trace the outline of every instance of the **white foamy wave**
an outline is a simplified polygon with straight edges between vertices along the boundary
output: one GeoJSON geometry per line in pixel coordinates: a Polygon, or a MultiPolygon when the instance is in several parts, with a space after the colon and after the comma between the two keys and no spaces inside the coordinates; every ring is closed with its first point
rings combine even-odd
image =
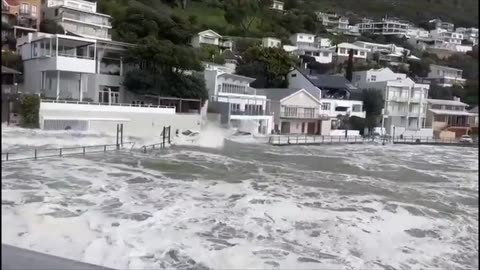
{"type": "Polygon", "coordinates": [[[198,135],[194,136],[185,136],[181,134],[177,135],[173,135],[173,145],[194,146],[198,146],[208,148],[222,148],[224,144],[224,139],[230,136],[233,132],[233,130],[229,129],[222,128],[213,124],[207,124],[199,133],[198,135]]]}

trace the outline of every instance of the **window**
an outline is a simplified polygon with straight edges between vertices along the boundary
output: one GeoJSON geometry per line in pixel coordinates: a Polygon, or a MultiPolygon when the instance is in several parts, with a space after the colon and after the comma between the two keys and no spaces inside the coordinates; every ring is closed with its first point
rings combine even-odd
{"type": "Polygon", "coordinates": [[[328,57],[329,55],[329,53],[328,52],[323,52],[322,54],[324,57],[328,57]]]}
{"type": "Polygon", "coordinates": [[[371,76],[371,81],[374,82],[376,81],[376,76],[374,75],[371,76]]]}
{"type": "Polygon", "coordinates": [[[330,105],[332,104],[328,103],[322,103],[321,105],[321,109],[324,110],[330,110],[330,105]]]}
{"type": "Polygon", "coordinates": [[[315,108],[304,108],[304,117],[309,118],[315,118],[315,108]]]}
{"type": "Polygon", "coordinates": [[[340,48],[340,54],[345,54],[346,53],[346,49],[344,48],[340,48]]]}
{"type": "Polygon", "coordinates": [[[37,17],[37,7],[36,5],[32,5],[31,8],[31,14],[33,17],[37,17]]]}
{"type": "Polygon", "coordinates": [[[54,14],[56,16],[58,16],[59,12],[59,10],[57,9],[55,9],[54,14]]]}
{"type": "Polygon", "coordinates": [[[299,38],[302,39],[303,39],[303,35],[300,35],[299,38]]]}
{"type": "Polygon", "coordinates": [[[291,77],[296,77],[297,74],[291,74],[291,77]]]}
{"type": "Polygon", "coordinates": [[[364,51],[360,51],[360,55],[363,56],[365,55],[365,52],[364,51]]]}
{"type": "Polygon", "coordinates": [[[30,6],[28,4],[24,3],[22,3],[20,7],[20,14],[25,14],[25,15],[30,13],[30,6]]]}
{"type": "Polygon", "coordinates": [[[240,104],[231,103],[230,105],[231,109],[232,112],[239,111],[240,111],[240,104]]]}
{"type": "Polygon", "coordinates": [[[310,40],[312,40],[312,37],[310,36],[307,38],[310,40]]]}

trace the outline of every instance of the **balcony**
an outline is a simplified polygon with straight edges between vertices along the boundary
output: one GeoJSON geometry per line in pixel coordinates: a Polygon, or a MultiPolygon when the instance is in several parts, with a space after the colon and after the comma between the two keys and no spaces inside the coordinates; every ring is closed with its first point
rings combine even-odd
{"type": "Polygon", "coordinates": [[[318,108],[301,107],[285,106],[281,106],[280,113],[280,117],[285,118],[306,119],[321,119],[329,116],[324,114],[320,114],[318,108]]]}
{"type": "Polygon", "coordinates": [[[244,111],[238,110],[233,110],[229,113],[232,115],[243,115],[247,116],[262,115],[272,115],[272,113],[264,110],[242,110],[244,111]]]}
{"type": "Polygon", "coordinates": [[[108,17],[96,15],[94,14],[81,14],[75,13],[68,11],[69,12],[65,11],[63,13],[63,19],[72,20],[76,22],[81,22],[89,24],[93,24],[104,27],[111,28],[111,23],[108,17]]]}

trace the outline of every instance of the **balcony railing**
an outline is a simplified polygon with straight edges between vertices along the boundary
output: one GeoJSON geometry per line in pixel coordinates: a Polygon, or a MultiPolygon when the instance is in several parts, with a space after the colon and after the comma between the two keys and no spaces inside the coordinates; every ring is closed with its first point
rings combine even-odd
{"type": "Polygon", "coordinates": [[[243,110],[245,111],[237,110],[232,110],[231,113],[231,115],[266,115],[272,115],[272,113],[268,111],[264,110],[243,110]]]}

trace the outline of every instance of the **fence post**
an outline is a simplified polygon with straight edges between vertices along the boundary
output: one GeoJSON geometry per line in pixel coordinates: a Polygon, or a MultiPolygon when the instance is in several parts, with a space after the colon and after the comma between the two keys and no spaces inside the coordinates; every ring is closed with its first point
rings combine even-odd
{"type": "Polygon", "coordinates": [[[8,161],[9,153],[7,151],[6,156],[6,161],[8,161]]]}
{"type": "Polygon", "coordinates": [[[83,147],[83,155],[85,155],[85,147],[83,147]]]}
{"type": "Polygon", "coordinates": [[[116,147],[118,151],[119,148],[119,135],[120,129],[119,124],[117,124],[116,129],[116,147]]]}
{"type": "Polygon", "coordinates": [[[62,148],[60,148],[59,151],[59,156],[62,157],[62,148]]]}
{"type": "Polygon", "coordinates": [[[168,143],[171,144],[171,126],[169,126],[168,129],[168,143]]]}
{"type": "Polygon", "coordinates": [[[163,137],[162,135],[163,139],[163,143],[162,147],[165,147],[165,134],[166,128],[164,125],[163,130],[163,137]]]}
{"type": "Polygon", "coordinates": [[[146,153],[146,146],[143,147],[144,153],[146,153]]]}
{"type": "Polygon", "coordinates": [[[34,159],[37,160],[37,149],[35,149],[34,152],[34,159]]]}
{"type": "Polygon", "coordinates": [[[121,124],[120,125],[120,132],[121,130],[120,134],[121,138],[120,136],[120,141],[122,148],[123,146],[123,127],[124,127],[123,123],[121,124]]]}
{"type": "Polygon", "coordinates": [[[106,145],[104,145],[104,152],[106,152],[106,145]]]}

